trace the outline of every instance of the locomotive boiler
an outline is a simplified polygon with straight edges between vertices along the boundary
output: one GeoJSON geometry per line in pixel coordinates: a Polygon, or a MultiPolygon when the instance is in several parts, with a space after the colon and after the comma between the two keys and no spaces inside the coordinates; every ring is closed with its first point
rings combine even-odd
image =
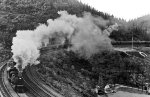
{"type": "Polygon", "coordinates": [[[25,91],[24,82],[22,77],[22,73],[15,67],[16,64],[12,59],[8,61],[7,66],[7,73],[8,79],[11,84],[11,85],[15,91],[21,93],[25,91]]]}

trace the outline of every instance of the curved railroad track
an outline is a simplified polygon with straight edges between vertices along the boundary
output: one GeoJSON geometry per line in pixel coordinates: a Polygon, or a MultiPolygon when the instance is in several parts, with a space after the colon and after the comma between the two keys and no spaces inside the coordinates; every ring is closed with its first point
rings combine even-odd
{"type": "Polygon", "coordinates": [[[29,67],[30,73],[31,75],[34,80],[38,83],[40,87],[44,89],[48,94],[49,92],[49,96],[50,95],[53,97],[65,97],[59,93],[59,92],[52,88],[46,85],[46,83],[42,83],[44,82],[40,80],[39,77],[38,73],[37,73],[35,68],[37,67],[31,66],[29,67]]]}
{"type": "MultiPolygon", "coordinates": [[[[2,95],[2,97],[46,97],[44,96],[43,96],[37,92],[34,88],[30,86],[30,88],[29,86],[30,90],[32,89],[33,91],[32,92],[30,91],[28,90],[24,93],[16,93],[13,89],[11,85],[9,83],[7,79],[7,71],[6,73],[7,63],[6,65],[7,62],[7,61],[3,63],[0,64],[0,91],[2,95]]],[[[24,79],[25,83],[26,84],[28,84],[25,80],[24,79]]],[[[28,78],[27,80],[29,80],[28,78]]],[[[25,85],[27,86],[29,85],[27,85],[25,85]]]]}
{"type": "Polygon", "coordinates": [[[29,93],[27,93],[28,96],[31,97],[29,96],[36,97],[44,97],[41,93],[40,91],[39,93],[39,90],[35,84],[34,86],[34,84],[24,72],[23,74],[23,78],[25,87],[27,88],[29,93]],[[32,93],[34,95],[29,95],[32,93]]]}
{"type": "Polygon", "coordinates": [[[35,76],[31,74],[30,68],[31,67],[27,66],[22,75],[23,75],[23,80],[24,78],[26,88],[31,92],[35,94],[33,95],[37,95],[34,97],[58,97],[54,95],[45,89],[33,76],[35,76]]]}
{"type": "Polygon", "coordinates": [[[45,88],[44,87],[39,81],[38,83],[38,79],[37,81],[35,77],[32,76],[36,76],[32,73],[31,74],[31,69],[28,65],[27,67],[22,74],[24,82],[24,84],[27,89],[28,90],[24,93],[17,93],[14,91],[7,78],[7,71],[6,73],[7,64],[6,64],[8,60],[2,63],[0,63],[0,91],[2,95],[2,97],[60,97],[62,96],[57,96],[53,94],[54,93],[49,91],[45,88]]]}

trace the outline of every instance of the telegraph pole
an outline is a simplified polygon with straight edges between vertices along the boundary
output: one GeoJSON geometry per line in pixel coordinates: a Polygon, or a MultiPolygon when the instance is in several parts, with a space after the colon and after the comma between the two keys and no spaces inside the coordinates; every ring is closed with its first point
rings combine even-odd
{"type": "Polygon", "coordinates": [[[132,33],[132,50],[133,48],[133,31],[132,33]]]}

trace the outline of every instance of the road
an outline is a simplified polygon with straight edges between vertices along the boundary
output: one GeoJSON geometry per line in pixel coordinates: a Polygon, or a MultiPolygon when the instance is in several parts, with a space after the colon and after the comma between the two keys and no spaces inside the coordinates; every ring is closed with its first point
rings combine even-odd
{"type": "Polygon", "coordinates": [[[142,94],[131,93],[127,92],[119,91],[118,92],[114,94],[110,94],[109,97],[150,97],[150,95],[142,94]]]}

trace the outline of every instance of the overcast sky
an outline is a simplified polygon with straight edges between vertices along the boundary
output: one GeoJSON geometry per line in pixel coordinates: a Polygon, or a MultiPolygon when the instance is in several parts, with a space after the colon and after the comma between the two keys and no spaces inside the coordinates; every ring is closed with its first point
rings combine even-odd
{"type": "Polygon", "coordinates": [[[104,12],[114,15],[116,17],[122,18],[128,20],[134,19],[135,18],[140,17],[144,15],[150,14],[150,0],[80,0],[78,1],[82,1],[82,2],[92,6],[93,7],[98,10],[104,12]]]}

